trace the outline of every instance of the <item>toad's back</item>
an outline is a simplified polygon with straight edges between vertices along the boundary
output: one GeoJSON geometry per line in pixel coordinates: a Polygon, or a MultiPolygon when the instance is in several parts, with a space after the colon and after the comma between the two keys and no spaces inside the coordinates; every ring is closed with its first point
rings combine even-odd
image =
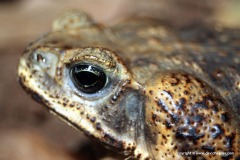
{"type": "Polygon", "coordinates": [[[116,32],[118,38],[117,43],[126,49],[125,53],[128,59],[131,59],[131,68],[134,68],[133,74],[136,76],[140,76],[141,81],[146,81],[151,78],[155,71],[152,67],[152,65],[157,65],[156,72],[162,71],[165,72],[172,70],[182,71],[193,74],[210,85],[225,98],[239,115],[240,115],[240,56],[240,30],[234,30],[206,28],[192,28],[185,30],[181,30],[177,32],[172,30],[172,28],[166,28],[159,24],[147,22],[131,21],[131,23],[127,23],[116,27],[114,31],[116,32]],[[143,72],[143,68],[146,70],[143,72]]]}
{"type": "Polygon", "coordinates": [[[110,28],[107,28],[95,23],[92,19],[78,11],[72,11],[65,14],[54,21],[52,31],[29,46],[20,61],[19,70],[19,76],[20,82],[27,91],[31,93],[36,100],[46,105],[49,110],[83,132],[111,148],[137,159],[149,158],[154,159],[166,159],[170,158],[181,159],[194,157],[211,158],[226,158],[240,159],[240,153],[239,126],[240,106],[240,30],[230,30],[218,28],[210,29],[201,27],[177,31],[172,28],[164,26],[159,22],[151,20],[129,20],[110,28]],[[190,154],[196,151],[200,153],[207,152],[227,152],[227,154],[201,155],[190,154]]]}

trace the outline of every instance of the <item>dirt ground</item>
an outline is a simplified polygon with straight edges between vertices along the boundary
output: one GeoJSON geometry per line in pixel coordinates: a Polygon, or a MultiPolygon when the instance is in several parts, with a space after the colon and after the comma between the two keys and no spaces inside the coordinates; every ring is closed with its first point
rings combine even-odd
{"type": "Polygon", "coordinates": [[[50,30],[51,21],[58,15],[64,11],[69,9],[76,8],[83,10],[91,14],[97,20],[107,25],[111,25],[116,23],[125,17],[137,15],[154,17],[168,22],[179,27],[191,24],[200,23],[210,24],[215,22],[219,22],[223,25],[230,27],[240,27],[239,15],[240,5],[238,0],[233,0],[226,3],[223,1],[210,1],[205,0],[198,2],[193,2],[190,0],[169,1],[159,0],[151,0],[147,1],[141,0],[101,0],[73,0],[69,1],[59,0],[0,0],[0,160],[51,160],[55,159],[60,160],[89,160],[100,159],[106,157],[107,152],[103,147],[90,141],[83,135],[68,126],[57,118],[51,115],[42,107],[31,99],[20,87],[17,81],[17,70],[18,60],[27,44],[34,40],[42,34],[50,30]]]}

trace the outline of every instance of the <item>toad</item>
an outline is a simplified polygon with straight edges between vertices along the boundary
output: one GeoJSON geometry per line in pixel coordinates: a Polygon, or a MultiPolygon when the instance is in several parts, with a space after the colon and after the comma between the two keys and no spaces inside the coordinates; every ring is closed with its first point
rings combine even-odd
{"type": "Polygon", "coordinates": [[[199,27],[177,30],[156,20],[136,18],[127,20],[113,26],[107,27],[94,21],[91,17],[80,11],[73,10],[67,12],[55,19],[50,32],[29,45],[20,59],[18,71],[19,82],[24,89],[38,102],[44,105],[50,112],[78,130],[101,143],[108,148],[125,155],[130,159],[231,159],[240,160],[240,155],[240,59],[240,29],[227,29],[219,27],[199,27]]]}

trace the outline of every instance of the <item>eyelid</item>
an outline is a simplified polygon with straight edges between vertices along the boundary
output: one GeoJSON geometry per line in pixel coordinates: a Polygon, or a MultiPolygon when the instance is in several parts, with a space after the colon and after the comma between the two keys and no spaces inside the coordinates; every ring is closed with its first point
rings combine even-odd
{"type": "Polygon", "coordinates": [[[106,66],[110,68],[114,68],[116,65],[116,64],[110,61],[100,58],[96,56],[90,55],[86,55],[82,56],[79,56],[71,58],[67,60],[64,60],[63,63],[68,64],[80,62],[82,61],[82,62],[86,61],[87,62],[94,62],[106,66]]]}
{"type": "Polygon", "coordinates": [[[79,62],[91,62],[102,65],[102,66],[106,66],[106,67],[111,69],[116,67],[116,63],[111,54],[111,53],[108,52],[110,51],[104,50],[101,48],[83,48],[85,49],[80,49],[68,50],[66,51],[64,60],[62,62],[66,64],[66,65],[79,62]]]}

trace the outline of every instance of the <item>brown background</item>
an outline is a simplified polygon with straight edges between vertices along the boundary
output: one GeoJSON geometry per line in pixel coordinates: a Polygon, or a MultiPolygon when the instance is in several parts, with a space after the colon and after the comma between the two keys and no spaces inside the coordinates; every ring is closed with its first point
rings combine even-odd
{"type": "Polygon", "coordinates": [[[216,22],[229,27],[240,27],[240,18],[240,0],[225,1],[221,0],[210,1],[204,0],[198,2],[194,2],[190,0],[147,0],[86,0],[70,0],[72,1],[60,0],[0,0],[0,160],[49,160],[56,159],[60,160],[89,159],[99,159],[103,157],[106,159],[105,150],[100,147],[96,144],[92,145],[87,138],[48,113],[44,108],[30,99],[20,87],[17,82],[16,74],[17,70],[18,59],[27,44],[46,32],[50,30],[51,21],[58,15],[67,9],[78,8],[90,13],[95,19],[107,25],[111,25],[116,23],[125,17],[138,15],[158,18],[179,27],[183,27],[187,25],[202,23],[209,25],[216,22]]]}

